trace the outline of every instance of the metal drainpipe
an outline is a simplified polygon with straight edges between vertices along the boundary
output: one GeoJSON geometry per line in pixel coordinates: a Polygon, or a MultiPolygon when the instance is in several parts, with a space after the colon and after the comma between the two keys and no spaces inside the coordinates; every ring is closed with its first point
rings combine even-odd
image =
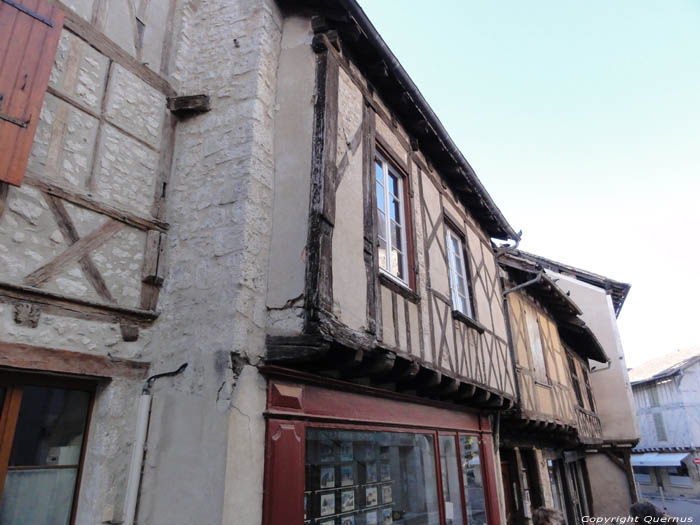
{"type": "Polygon", "coordinates": [[[126,496],[124,508],[123,525],[133,525],[134,521],[141,479],[141,473],[144,455],[144,450],[148,429],[152,396],[151,395],[151,389],[154,382],[159,378],[178,375],[188,366],[186,362],[176,370],[154,375],[150,377],[145,381],[139,401],[137,415],[137,421],[135,437],[127,478],[126,496]]]}
{"type": "Polygon", "coordinates": [[[534,278],[514,287],[504,291],[503,294],[504,297],[509,294],[513,292],[539,282],[542,278],[544,274],[544,271],[540,271],[535,278],[534,278]]]}

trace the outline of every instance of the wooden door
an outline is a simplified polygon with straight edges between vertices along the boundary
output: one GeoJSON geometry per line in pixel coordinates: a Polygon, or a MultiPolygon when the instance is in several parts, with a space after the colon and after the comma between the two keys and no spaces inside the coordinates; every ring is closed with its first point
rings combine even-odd
{"type": "Polygon", "coordinates": [[[517,490],[517,486],[512,477],[512,467],[511,463],[505,460],[501,460],[501,471],[504,495],[505,509],[506,516],[505,517],[506,525],[515,525],[517,522],[518,506],[518,502],[516,498],[517,490]]]}

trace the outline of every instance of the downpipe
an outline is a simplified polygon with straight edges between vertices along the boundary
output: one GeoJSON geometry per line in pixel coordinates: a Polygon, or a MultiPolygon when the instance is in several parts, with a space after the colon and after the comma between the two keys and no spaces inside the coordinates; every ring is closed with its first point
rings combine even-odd
{"type": "Polygon", "coordinates": [[[154,382],[160,378],[178,375],[186,369],[188,363],[184,363],[176,370],[151,376],[145,382],[139,399],[135,437],[127,478],[126,495],[122,525],[133,525],[135,517],[137,503],[142,474],[142,468],[150,416],[151,403],[152,399],[151,390],[154,382]]]}

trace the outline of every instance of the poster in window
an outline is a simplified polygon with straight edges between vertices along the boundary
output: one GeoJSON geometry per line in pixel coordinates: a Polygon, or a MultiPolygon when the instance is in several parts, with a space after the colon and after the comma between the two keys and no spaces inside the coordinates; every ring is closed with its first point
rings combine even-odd
{"type": "Polygon", "coordinates": [[[320,462],[325,463],[334,461],[333,446],[331,442],[320,442],[319,448],[320,462]]]}
{"type": "Polygon", "coordinates": [[[383,525],[393,525],[392,509],[390,508],[386,508],[382,510],[383,525]]]}
{"type": "Polygon", "coordinates": [[[340,448],[340,457],[341,461],[353,461],[353,442],[342,442],[340,448]]]}
{"type": "Polygon", "coordinates": [[[366,525],[378,525],[377,516],[377,511],[373,511],[371,512],[366,513],[365,518],[366,525]]]}
{"type": "Polygon", "coordinates": [[[320,488],[324,489],[327,488],[331,488],[335,487],[335,467],[322,467],[320,470],[320,488]]]}
{"type": "Polygon", "coordinates": [[[326,520],[318,522],[316,523],[319,525],[335,525],[335,519],[329,519],[331,520],[326,520]]]}
{"type": "Polygon", "coordinates": [[[343,512],[350,511],[354,510],[355,506],[355,501],[354,499],[355,493],[354,489],[345,490],[341,491],[341,511],[343,512]]]}
{"type": "Polygon", "coordinates": [[[366,466],[366,482],[369,483],[373,483],[377,481],[377,467],[376,463],[368,463],[366,466]]]}
{"type": "Polygon", "coordinates": [[[343,465],[340,467],[341,479],[341,486],[353,485],[354,483],[353,469],[352,465],[343,465]]]}
{"type": "Polygon", "coordinates": [[[355,525],[355,521],[354,516],[346,516],[341,518],[341,525],[355,525]]]}
{"type": "Polygon", "coordinates": [[[376,485],[371,487],[366,487],[365,492],[366,497],[365,498],[365,506],[373,506],[377,505],[378,499],[378,491],[376,485]]]}
{"type": "Polygon", "coordinates": [[[385,503],[391,503],[392,501],[392,489],[391,485],[383,485],[382,488],[382,502],[385,503]]]}
{"type": "Polygon", "coordinates": [[[325,494],[321,494],[320,499],[320,516],[326,516],[335,514],[335,494],[332,492],[325,494]]]}
{"type": "Polygon", "coordinates": [[[381,479],[383,481],[389,481],[391,478],[390,465],[387,463],[381,463],[380,469],[381,479]]]}
{"type": "Polygon", "coordinates": [[[304,519],[308,518],[307,517],[308,498],[308,494],[304,494],[304,519]]]}

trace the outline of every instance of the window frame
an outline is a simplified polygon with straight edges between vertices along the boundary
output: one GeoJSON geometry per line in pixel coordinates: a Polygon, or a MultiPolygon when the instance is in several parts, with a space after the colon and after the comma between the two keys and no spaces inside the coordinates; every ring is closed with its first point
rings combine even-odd
{"type": "Polygon", "coordinates": [[[376,267],[380,275],[384,276],[401,286],[415,291],[415,267],[413,257],[414,251],[412,215],[410,200],[410,179],[406,172],[395,159],[394,155],[377,140],[375,146],[372,178],[373,182],[373,220],[376,227],[376,267]],[[384,220],[385,238],[382,238],[386,244],[387,264],[390,264],[391,244],[391,226],[392,220],[388,212],[389,197],[399,198],[399,208],[401,223],[397,223],[401,229],[402,259],[405,270],[406,278],[404,279],[392,273],[390,269],[382,266],[379,260],[380,235],[379,210],[384,214],[384,220]],[[382,166],[382,181],[384,209],[379,209],[377,169],[378,164],[382,166]],[[389,192],[388,181],[390,173],[396,177],[399,187],[398,191],[399,195],[394,195],[389,192]]]}
{"type": "Polygon", "coordinates": [[[81,447],[71,508],[69,524],[74,525],[76,519],[85,460],[97,388],[97,381],[72,377],[50,376],[4,370],[0,370],[0,387],[6,388],[6,394],[0,406],[0,498],[2,495],[7,474],[22,398],[24,386],[34,386],[75,390],[86,392],[90,395],[81,447]]]}
{"type": "Polygon", "coordinates": [[[449,276],[450,290],[453,311],[461,314],[472,320],[477,320],[477,315],[474,300],[471,275],[468,260],[468,254],[465,235],[459,229],[453,225],[452,221],[445,217],[445,253],[447,260],[447,267],[449,276]],[[460,265],[463,272],[462,276],[465,283],[465,301],[468,311],[461,310],[455,302],[455,294],[460,295],[455,286],[455,277],[459,277],[459,275],[455,276],[455,270],[450,254],[453,253],[451,241],[452,236],[458,243],[458,248],[460,252],[460,265]]]}
{"type": "Polygon", "coordinates": [[[531,368],[535,383],[545,386],[551,386],[551,382],[545,353],[544,342],[541,331],[540,321],[539,319],[540,315],[534,308],[530,307],[525,309],[525,326],[528,336],[529,351],[531,362],[531,368]],[[537,342],[539,350],[538,354],[541,358],[542,367],[536,367],[534,343],[537,342]]]}

